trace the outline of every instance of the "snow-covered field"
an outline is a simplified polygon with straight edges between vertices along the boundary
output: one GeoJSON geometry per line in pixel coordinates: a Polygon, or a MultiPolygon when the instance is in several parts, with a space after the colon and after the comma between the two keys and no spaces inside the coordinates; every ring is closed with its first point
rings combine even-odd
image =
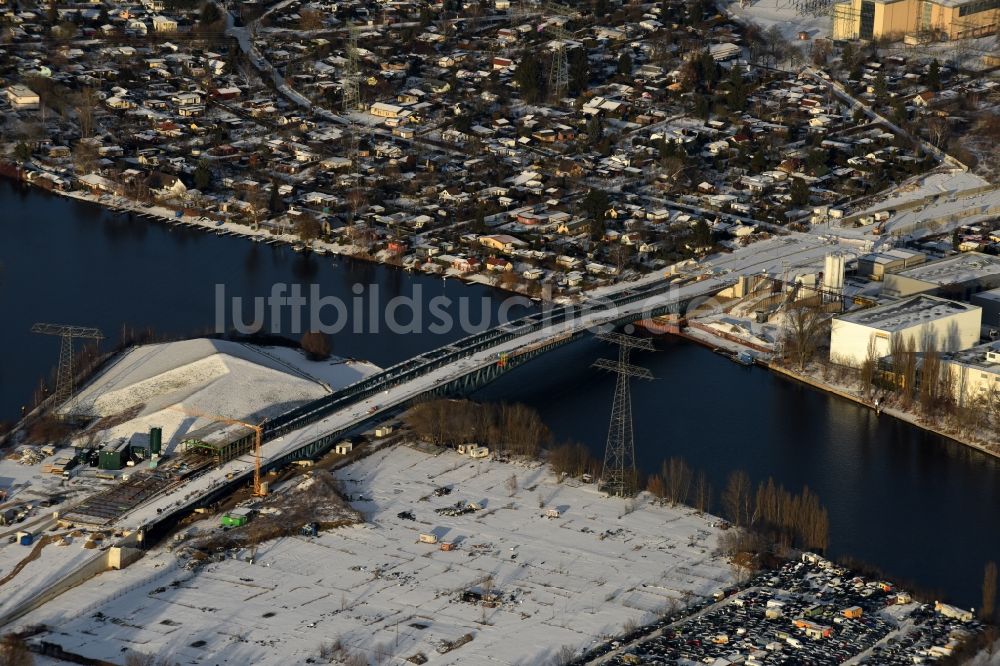
{"type": "MultiPolygon", "coordinates": [[[[739,0],[735,0],[724,7],[725,11],[732,16],[745,22],[754,23],[766,29],[776,25],[785,37],[792,41],[796,40],[799,32],[806,32],[811,39],[826,37],[830,34],[832,23],[828,13],[813,15],[797,12],[791,0],[752,0],[747,7],[741,7],[739,0]]],[[[808,41],[802,44],[808,47],[808,41]]]]}
{"type": "Polygon", "coordinates": [[[889,189],[877,195],[877,201],[860,213],[867,214],[895,207],[908,202],[930,196],[944,195],[982,187],[990,185],[987,181],[973,173],[955,170],[948,172],[939,172],[913,178],[895,188],[889,189]]]}
{"type": "Polygon", "coordinates": [[[432,454],[401,446],[379,452],[337,472],[369,521],[364,525],[334,530],[316,538],[288,537],[260,545],[251,564],[245,551],[191,573],[177,566],[171,553],[158,550],[124,571],[104,573],[20,620],[22,624],[41,622],[58,627],[43,638],[90,657],[121,660],[123,649],[167,655],[180,663],[291,664],[317,656],[322,643],[339,639],[348,650],[371,658],[391,653],[393,664],[420,652],[435,664],[544,664],[564,646],[584,648],[601,636],[621,633],[626,621],[644,621],[690,595],[706,595],[731,582],[730,566],[713,554],[719,537],[709,518],[689,509],[654,506],[640,499],[629,512],[624,500],[603,498],[592,485],[558,484],[547,467],[472,460],[449,451],[432,454]],[[484,592],[489,578],[500,600],[494,608],[460,600],[466,590],[484,592]],[[443,516],[433,511],[459,502],[475,502],[481,509],[458,516],[443,516]],[[452,552],[417,540],[422,532],[456,544],[452,552]],[[472,641],[443,655],[437,648],[468,634],[472,641]],[[448,485],[452,493],[438,497],[433,490],[448,485]],[[560,510],[559,518],[543,517],[549,507],[560,510]],[[412,511],[415,521],[398,517],[402,511],[412,511]]]}

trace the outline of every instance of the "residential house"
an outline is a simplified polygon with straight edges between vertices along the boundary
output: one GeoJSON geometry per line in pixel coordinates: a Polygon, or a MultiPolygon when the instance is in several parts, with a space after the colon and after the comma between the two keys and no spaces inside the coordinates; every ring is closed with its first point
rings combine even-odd
{"type": "Polygon", "coordinates": [[[39,95],[26,86],[19,84],[14,84],[7,88],[6,93],[8,101],[15,110],[30,109],[37,109],[40,105],[40,99],[39,95]]]}
{"type": "Polygon", "coordinates": [[[163,33],[168,32],[173,32],[177,31],[178,25],[176,20],[160,15],[155,15],[152,20],[154,31],[163,33]]]}

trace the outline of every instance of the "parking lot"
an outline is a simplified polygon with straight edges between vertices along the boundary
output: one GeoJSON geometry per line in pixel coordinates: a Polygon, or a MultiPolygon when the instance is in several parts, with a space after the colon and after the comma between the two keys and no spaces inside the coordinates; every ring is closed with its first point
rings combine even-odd
{"type": "Polygon", "coordinates": [[[933,606],[912,601],[907,593],[884,581],[865,579],[819,558],[807,557],[809,561],[790,562],[779,570],[758,575],[749,586],[720,600],[700,603],[617,640],[605,644],[577,663],[612,664],[744,663],[749,665],[786,664],[823,666],[838,664],[910,664],[928,662],[949,655],[958,644],[982,628],[959,608],[933,606]]]}

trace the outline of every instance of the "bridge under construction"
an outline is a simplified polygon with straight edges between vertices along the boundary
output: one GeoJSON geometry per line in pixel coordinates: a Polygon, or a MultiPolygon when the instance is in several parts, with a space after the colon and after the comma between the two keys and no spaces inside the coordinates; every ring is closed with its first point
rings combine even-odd
{"type": "Polygon", "coordinates": [[[697,274],[655,275],[591,292],[583,303],[549,308],[456,341],[383,370],[341,390],[291,410],[260,425],[263,443],[261,458],[252,461],[243,455],[203,474],[186,484],[183,502],[162,497],[153,499],[122,518],[131,526],[144,526],[151,538],[197,506],[205,506],[247,484],[255,475],[255,462],[259,462],[259,475],[297,460],[312,459],[327,452],[344,437],[405,408],[424,395],[463,396],[481,388],[507,372],[551,350],[592,333],[605,332],[635,321],[684,311],[690,304],[710,299],[713,295],[735,283],[739,276],[771,271],[781,266],[816,265],[831,251],[830,242],[810,235],[798,234],[766,242],[696,267],[697,274]]]}

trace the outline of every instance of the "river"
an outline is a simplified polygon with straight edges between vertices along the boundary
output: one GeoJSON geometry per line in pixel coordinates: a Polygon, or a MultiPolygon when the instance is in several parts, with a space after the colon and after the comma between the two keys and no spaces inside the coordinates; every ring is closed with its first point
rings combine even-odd
{"type": "MultiPolygon", "coordinates": [[[[50,377],[59,353],[59,339],[29,332],[33,322],[44,322],[101,328],[106,338],[105,349],[121,341],[123,327],[154,330],[158,335],[183,336],[216,330],[219,314],[217,285],[224,285],[223,331],[254,318],[252,299],[269,297],[275,285],[300,285],[306,301],[314,284],[320,297],[344,302],[349,322],[332,338],[335,355],[366,360],[385,367],[484,328],[501,319],[522,316],[532,304],[526,299],[500,293],[489,287],[404,271],[363,261],[295,253],[286,246],[273,246],[137,217],[113,214],[92,204],[32,190],[0,178],[0,309],[4,314],[0,342],[4,357],[0,367],[0,420],[14,420],[42,377],[50,377]],[[415,319],[407,303],[413,303],[420,328],[431,329],[442,321],[434,309],[450,302],[447,310],[456,324],[439,332],[409,333],[415,319]],[[238,323],[231,299],[242,298],[238,323]],[[396,303],[391,321],[384,307],[396,303]]],[[[264,307],[267,330],[295,339],[313,326],[308,306],[295,318],[291,308],[283,306],[277,319],[264,307]]],[[[321,323],[332,326],[345,321],[332,306],[317,311],[321,323]]]]}
{"type": "MultiPolygon", "coordinates": [[[[793,491],[808,484],[830,510],[832,555],[850,554],[884,569],[890,576],[914,582],[964,606],[978,606],[983,567],[989,559],[1000,560],[1000,534],[995,525],[1000,502],[1000,463],[946,439],[759,369],[745,368],[690,343],[661,339],[656,352],[636,354],[633,360],[651,369],[657,380],[633,383],[637,460],[642,469],[655,471],[664,458],[679,454],[711,477],[717,497],[731,470],[744,468],[756,482],[770,476],[793,491]]],[[[14,419],[40,377],[48,374],[58,358],[58,340],[28,332],[34,321],[96,326],[117,342],[123,325],[180,336],[216,326],[216,284],[225,284],[228,296],[266,296],[274,283],[319,284],[323,293],[352,302],[354,284],[366,284],[365,296],[377,288],[383,306],[390,297],[421,295],[423,309],[437,296],[471,299],[471,323],[481,323],[486,312],[495,320],[506,296],[491,289],[360,262],[296,254],[289,250],[108,213],[98,208],[0,181],[0,306],[4,315],[0,333],[0,418],[14,419]]],[[[539,410],[560,441],[577,440],[602,456],[613,388],[612,378],[590,367],[595,358],[614,355],[615,350],[590,337],[554,351],[515,370],[477,395],[484,399],[526,402],[539,410]]],[[[387,331],[381,310],[366,304],[362,313],[380,312],[378,335],[345,331],[333,336],[334,353],[387,366],[461,336],[461,326],[435,334],[387,331]]]]}

